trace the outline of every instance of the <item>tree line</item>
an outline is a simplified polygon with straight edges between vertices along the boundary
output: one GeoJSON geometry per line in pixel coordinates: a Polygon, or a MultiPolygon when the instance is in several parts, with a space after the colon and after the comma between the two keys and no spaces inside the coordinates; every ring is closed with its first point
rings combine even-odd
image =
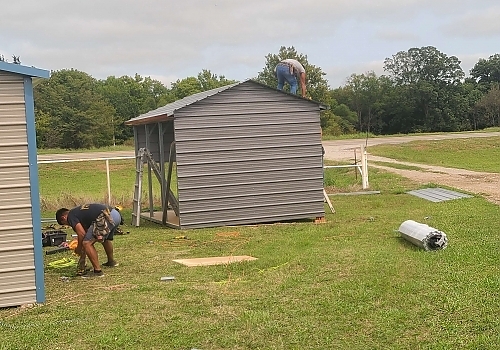
{"type": "MultiPolygon", "coordinates": [[[[445,55],[434,47],[428,46],[399,52],[383,61],[385,74],[378,76],[373,72],[351,75],[342,87],[331,89],[321,68],[309,63],[306,55],[297,52],[294,47],[281,47],[278,53],[267,55],[265,65],[254,79],[275,88],[277,84],[274,69],[279,61],[286,58],[294,58],[300,61],[306,69],[308,97],[329,107],[320,115],[324,135],[337,135],[361,132],[384,134],[476,130],[500,125],[500,54],[495,54],[486,59],[479,59],[466,78],[458,57],[445,55]]],[[[37,142],[38,148],[62,148],[71,149],[99,147],[122,143],[133,138],[133,129],[125,126],[124,122],[139,115],[190,95],[236,82],[205,69],[196,76],[177,80],[168,88],[160,81],[138,75],[117,77],[111,76],[104,80],[98,80],[86,73],[71,68],[52,72],[50,78],[36,82],[34,87],[37,142]]]]}
{"type": "Polygon", "coordinates": [[[133,128],[124,125],[124,122],[141,114],[196,93],[233,83],[233,81],[204,70],[195,77],[189,77],[172,83],[170,89],[157,80],[136,74],[134,77],[126,76],[119,77],[111,76],[104,80],[98,80],[86,73],[73,69],[67,69],[53,72],[49,79],[38,81],[34,85],[35,115],[38,148],[61,148],[68,149],[93,148],[121,144],[133,138],[133,128]]]}

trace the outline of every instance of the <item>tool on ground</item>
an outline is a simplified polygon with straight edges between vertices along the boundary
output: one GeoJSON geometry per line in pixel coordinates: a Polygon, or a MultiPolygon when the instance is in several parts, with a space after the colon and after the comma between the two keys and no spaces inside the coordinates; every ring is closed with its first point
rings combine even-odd
{"type": "Polygon", "coordinates": [[[78,240],[77,239],[73,239],[72,241],[68,243],[66,242],[62,242],[62,243],[58,245],[58,247],[54,249],[48,250],[44,253],[47,255],[50,255],[69,250],[71,250],[75,251],[76,248],[78,244],[78,240]]]}
{"type": "Polygon", "coordinates": [[[67,233],[61,230],[57,229],[50,229],[42,231],[42,245],[43,247],[52,246],[59,246],[61,243],[66,242],[67,233]]]}

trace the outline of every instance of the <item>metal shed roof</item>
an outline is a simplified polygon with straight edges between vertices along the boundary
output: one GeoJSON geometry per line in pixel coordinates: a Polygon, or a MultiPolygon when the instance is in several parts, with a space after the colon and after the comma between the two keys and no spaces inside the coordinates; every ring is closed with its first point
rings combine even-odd
{"type": "Polygon", "coordinates": [[[2,71],[19,74],[32,77],[49,78],[50,72],[46,70],[41,69],[34,67],[29,67],[17,64],[10,63],[2,61],[0,61],[0,71],[2,71]]]}
{"type": "MultiPolygon", "coordinates": [[[[245,81],[236,83],[213,89],[191,95],[148,112],[125,122],[126,125],[136,125],[145,124],[158,121],[158,117],[162,117],[162,119],[169,117],[173,117],[175,111],[188,106],[194,103],[239,85],[250,82],[263,86],[267,88],[281,93],[288,94],[288,93],[268,86],[254,80],[249,79],[245,81]]],[[[296,95],[291,95],[299,99],[303,99],[316,105],[319,105],[321,110],[326,109],[326,106],[322,105],[321,103],[300,97],[296,95]]]]}

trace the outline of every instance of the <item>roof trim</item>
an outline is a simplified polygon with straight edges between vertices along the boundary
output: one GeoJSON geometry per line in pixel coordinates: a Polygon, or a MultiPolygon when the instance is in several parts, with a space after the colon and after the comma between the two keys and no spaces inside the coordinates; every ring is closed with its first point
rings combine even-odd
{"type": "Polygon", "coordinates": [[[265,84],[252,79],[248,79],[250,80],[247,80],[262,86],[279,92],[282,93],[304,100],[308,102],[313,103],[319,106],[320,108],[320,110],[326,110],[328,107],[325,105],[321,103],[308,98],[305,98],[299,95],[293,94],[290,93],[282,90],[279,90],[276,88],[271,87],[265,84]]]}
{"type": "Polygon", "coordinates": [[[34,67],[29,67],[17,64],[10,63],[2,61],[0,61],[0,71],[4,71],[8,72],[22,75],[26,76],[44,78],[50,78],[50,71],[34,67]]]}

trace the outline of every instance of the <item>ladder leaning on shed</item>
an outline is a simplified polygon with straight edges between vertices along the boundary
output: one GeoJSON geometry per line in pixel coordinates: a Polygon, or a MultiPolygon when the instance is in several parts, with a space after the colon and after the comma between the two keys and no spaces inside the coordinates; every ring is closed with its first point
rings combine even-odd
{"type": "MultiPolygon", "coordinates": [[[[170,188],[172,169],[172,164],[169,163],[168,175],[167,182],[160,169],[149,151],[145,148],[139,148],[136,159],[136,176],[134,188],[132,219],[132,225],[138,227],[140,224],[141,209],[142,193],[143,166],[146,161],[149,168],[155,175],[160,183],[162,196],[162,206],[163,210],[162,221],[165,225],[167,218],[167,208],[169,203],[177,216],[179,216],[179,207],[178,200],[172,192],[170,188]]],[[[150,211],[152,211],[153,203],[152,194],[150,190],[150,211]]]]}

